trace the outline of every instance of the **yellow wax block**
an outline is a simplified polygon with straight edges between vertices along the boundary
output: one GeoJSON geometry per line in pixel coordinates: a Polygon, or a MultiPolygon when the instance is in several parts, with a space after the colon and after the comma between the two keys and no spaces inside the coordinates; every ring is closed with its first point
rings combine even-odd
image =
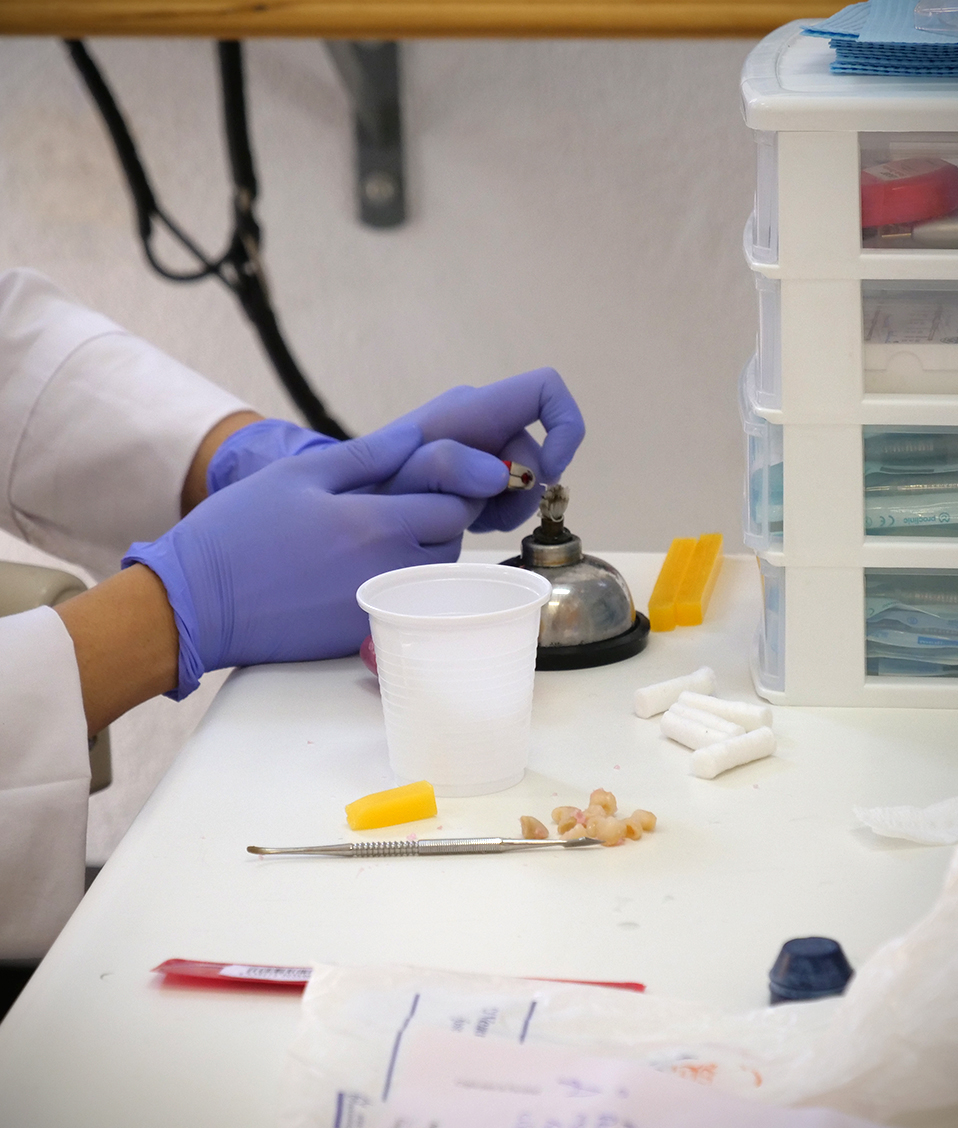
{"type": "Polygon", "coordinates": [[[722,548],[722,534],[714,533],[700,536],[677,594],[675,606],[675,617],[678,625],[688,626],[701,624],[723,561],[722,548]]]}
{"type": "Polygon", "coordinates": [[[676,538],[672,542],[649,600],[649,618],[651,631],[671,631],[676,625],[675,602],[679,589],[696,546],[696,541],[691,538],[676,538]]]}
{"type": "Polygon", "coordinates": [[[348,825],[353,830],[371,829],[414,821],[435,816],[437,812],[436,800],[432,785],[424,780],[366,796],[346,805],[345,809],[348,825]]]}

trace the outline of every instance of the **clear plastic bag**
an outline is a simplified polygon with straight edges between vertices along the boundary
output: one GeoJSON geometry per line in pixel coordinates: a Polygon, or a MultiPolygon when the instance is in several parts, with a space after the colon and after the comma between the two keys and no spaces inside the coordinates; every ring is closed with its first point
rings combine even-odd
{"type": "Polygon", "coordinates": [[[843,997],[782,1005],[739,1014],[719,1012],[688,1002],[603,988],[390,966],[348,968],[318,965],[305,993],[299,1030],[290,1049],[282,1099],[284,1128],[326,1128],[330,1124],[366,1125],[378,1105],[400,1032],[421,1024],[527,1044],[565,1047],[600,1056],[622,1058],[732,1094],[785,1107],[828,1108],[884,1124],[952,1128],[958,1121],[958,857],[956,851],[939,900],[906,934],[887,943],[859,968],[843,997]]]}

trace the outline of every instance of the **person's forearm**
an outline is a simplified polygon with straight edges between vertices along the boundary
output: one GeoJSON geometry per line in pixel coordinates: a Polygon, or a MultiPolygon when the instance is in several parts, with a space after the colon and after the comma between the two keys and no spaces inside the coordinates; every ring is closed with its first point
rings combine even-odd
{"type": "MultiPolygon", "coordinates": [[[[151,570],[142,565],[135,565],[55,608],[73,640],[79,671],[84,707],[90,735],[94,735],[134,706],[177,687],[179,636],[163,584],[151,570]]],[[[253,411],[242,411],[224,418],[206,434],[196,451],[183,486],[181,503],[184,516],[207,496],[206,473],[210,458],[229,435],[262,417],[253,411]]]]}
{"type": "Polygon", "coordinates": [[[177,685],[179,641],[174,618],[163,585],[154,573],[142,565],[134,565],[110,579],[56,607],[73,641],[79,670],[83,702],[90,735],[95,734],[138,703],[173,689],[177,685]]]}
{"type": "Polygon", "coordinates": [[[181,497],[181,515],[184,516],[207,497],[207,468],[213,455],[226,438],[247,425],[263,418],[259,413],[252,411],[241,411],[228,416],[213,427],[200,443],[184,481],[181,497]]]}

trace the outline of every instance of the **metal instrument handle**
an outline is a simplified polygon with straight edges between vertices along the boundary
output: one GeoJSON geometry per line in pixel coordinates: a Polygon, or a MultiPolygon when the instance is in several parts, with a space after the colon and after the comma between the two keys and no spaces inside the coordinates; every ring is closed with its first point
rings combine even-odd
{"type": "Polygon", "coordinates": [[[258,855],[277,855],[367,857],[406,856],[418,854],[417,842],[405,840],[341,843],[308,847],[286,847],[276,848],[248,846],[247,852],[258,855]]]}
{"type": "Polygon", "coordinates": [[[500,838],[474,838],[456,838],[420,839],[417,843],[419,856],[432,855],[476,854],[499,853],[510,847],[503,845],[507,841],[500,838]]]}
{"type": "Polygon", "coordinates": [[[276,848],[249,846],[246,851],[258,855],[335,856],[368,858],[387,857],[490,854],[553,847],[575,848],[599,845],[597,839],[585,838],[570,840],[554,839],[538,840],[475,837],[471,838],[454,838],[352,842],[309,847],[276,848]]]}

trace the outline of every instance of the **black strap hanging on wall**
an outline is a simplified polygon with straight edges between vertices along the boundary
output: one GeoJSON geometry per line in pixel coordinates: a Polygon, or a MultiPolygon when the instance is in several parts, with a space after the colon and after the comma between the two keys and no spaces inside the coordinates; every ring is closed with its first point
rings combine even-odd
{"type": "Polygon", "coordinates": [[[233,182],[234,227],[229,246],[221,256],[211,260],[162,208],[156,198],[126,122],[102,74],[81,40],[66,40],[68,52],[100,112],[114,144],[135,206],[138,233],[148,262],[157,273],[174,282],[192,282],[214,275],[236,295],[258,336],[283,385],[312,428],[342,440],[350,436],[328,412],[320,399],[316,396],[288,348],[271,304],[261,258],[261,231],[254,212],[257,187],[247,121],[241,43],[232,40],[218,43],[224,125],[233,182]],[[164,265],[158,258],[152,241],[156,226],[164,228],[198,263],[194,270],[176,271],[164,265]]]}

